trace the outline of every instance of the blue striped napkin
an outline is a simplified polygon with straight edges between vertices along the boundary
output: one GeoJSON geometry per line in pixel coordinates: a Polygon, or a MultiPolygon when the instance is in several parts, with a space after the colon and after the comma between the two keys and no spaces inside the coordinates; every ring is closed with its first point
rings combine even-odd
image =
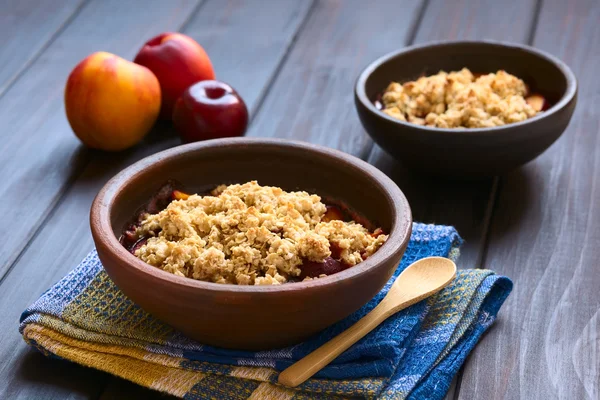
{"type": "Polygon", "coordinates": [[[224,398],[327,399],[354,397],[390,399],[440,399],[444,397],[454,376],[483,333],[492,323],[513,286],[511,281],[488,270],[460,270],[452,284],[436,295],[391,317],[312,378],[296,389],[286,388],[275,383],[279,372],[350,326],[376,306],[385,295],[394,279],[403,269],[418,259],[429,256],[458,257],[461,239],[453,227],[415,223],[409,245],[394,276],[376,297],[354,314],[321,332],[305,342],[292,347],[259,352],[235,351],[211,347],[192,341],[143,311],[122,294],[105,273],[95,251],[23,313],[20,328],[25,340],[49,356],[66,359],[111,373],[150,388],[188,399],[224,398]]]}

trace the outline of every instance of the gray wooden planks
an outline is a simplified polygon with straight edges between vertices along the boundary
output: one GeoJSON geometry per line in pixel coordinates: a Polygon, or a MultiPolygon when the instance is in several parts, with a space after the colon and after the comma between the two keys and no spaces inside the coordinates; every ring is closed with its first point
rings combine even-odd
{"type": "Polygon", "coordinates": [[[450,2],[443,0],[430,0],[424,16],[415,37],[415,43],[421,43],[431,41],[456,40],[480,40],[487,39],[503,41],[524,42],[528,41],[538,9],[538,0],[519,1],[513,0],[500,2],[493,0],[454,0],[450,2]]]}
{"type": "MultiPolygon", "coordinates": [[[[581,91],[578,111],[568,133],[541,158],[502,180],[485,265],[515,278],[517,285],[498,321],[468,362],[458,398],[598,398],[600,382],[598,273],[596,244],[600,238],[598,211],[592,207],[599,197],[596,183],[600,161],[592,150],[598,147],[597,86],[590,85],[581,91]]],[[[144,148],[118,155],[85,154],[92,162],[79,177],[0,287],[0,299],[10,299],[10,306],[0,305],[0,320],[4,321],[8,331],[0,334],[0,357],[8,363],[0,365],[0,376],[7,386],[0,387],[0,397],[88,398],[98,396],[108,376],[75,365],[48,360],[24,346],[12,328],[21,309],[69,269],[85,254],[91,245],[86,219],[91,196],[110,174],[145,154],[177,143],[164,126],[157,129],[144,148]]],[[[475,266],[485,241],[479,239],[486,230],[487,199],[490,194],[491,182],[467,183],[428,182],[409,174],[376,148],[368,159],[395,179],[407,194],[417,218],[433,222],[455,224],[471,243],[465,250],[462,266],[475,266]]],[[[431,0],[424,10],[422,23],[416,33],[416,41],[468,37],[526,41],[536,10],[536,1],[505,3],[431,0]]],[[[544,2],[534,44],[556,53],[572,65],[581,81],[594,82],[593,68],[597,65],[598,17],[597,5],[593,1],[564,4],[557,0],[544,2]]],[[[304,91],[281,82],[282,76],[292,79],[299,70],[313,88],[318,84],[316,72],[326,60],[309,57],[308,40],[301,35],[274,84],[275,98],[265,101],[252,129],[264,128],[273,137],[286,125],[282,116],[273,124],[259,116],[272,110],[288,110],[294,118],[293,95],[278,95],[288,88],[308,97],[304,91]],[[306,48],[298,55],[294,55],[298,46],[306,48]],[[282,98],[290,104],[275,104],[282,98]]],[[[328,136],[316,128],[303,131],[303,124],[293,120],[293,134],[284,128],[282,136],[290,135],[344,149],[366,158],[370,143],[353,130],[346,136],[328,136]]],[[[248,99],[255,97],[252,107],[255,111],[268,84],[245,82],[241,75],[218,72],[230,68],[232,72],[256,61],[230,62],[227,47],[219,47],[213,56],[219,78],[230,82],[248,99]]],[[[227,22],[236,17],[212,18],[204,13],[205,9],[212,10],[216,3],[204,3],[195,20],[216,23],[205,29],[199,26],[196,37],[207,41],[228,33],[227,22]]],[[[343,3],[331,2],[317,5],[307,27],[313,30],[331,25],[335,15],[332,9],[344,10],[343,3]],[[320,9],[330,13],[319,17],[320,9]]],[[[113,379],[101,398],[150,396],[150,392],[113,379]]],[[[318,107],[332,107],[324,100],[310,98],[298,111],[313,110],[315,125],[326,121],[318,107]]],[[[328,82],[336,76],[333,71],[325,80],[327,88],[342,91],[342,84],[328,82]]],[[[247,2],[229,2],[225,8],[239,10],[247,2]]],[[[284,51],[269,61],[276,65],[286,60],[284,51]]],[[[294,29],[288,31],[290,38],[277,45],[287,47],[293,42],[294,29]]],[[[272,80],[273,72],[269,69],[260,79],[272,80]]],[[[316,33],[304,33],[315,41],[321,40],[316,33]]],[[[346,52],[339,60],[349,60],[346,52]]]]}
{"type": "Polygon", "coordinates": [[[133,399],[156,400],[160,399],[165,400],[169,399],[173,400],[177,399],[177,397],[156,391],[144,388],[128,381],[114,377],[111,378],[97,400],[129,400],[133,399]]]}
{"type": "Polygon", "coordinates": [[[80,144],[73,134],[66,119],[63,102],[63,94],[66,78],[72,69],[81,59],[95,51],[102,50],[112,52],[130,59],[146,40],[159,30],[177,30],[199,2],[194,0],[179,0],[171,2],[153,1],[127,1],[109,0],[88,3],[20,77],[0,98],[0,151],[2,155],[2,164],[0,168],[0,216],[2,225],[11,227],[10,235],[2,235],[3,245],[0,249],[0,279],[11,266],[40,224],[57,202],[66,185],[78,175],[88,156],[88,151],[80,144]]]}
{"type": "MultiPolygon", "coordinates": [[[[78,387],[61,386],[69,382],[60,370],[53,369],[51,364],[33,371],[30,364],[22,365],[22,360],[29,357],[35,359],[38,355],[26,346],[16,331],[16,322],[21,311],[44,291],[78,263],[93,246],[89,230],[88,218],[91,201],[103,184],[119,170],[144,156],[180,143],[169,124],[160,124],[144,144],[129,151],[114,154],[90,151],[90,162],[63,195],[62,199],[0,286],[0,298],[10,298],[12,304],[0,303],[0,318],[13,328],[0,333],[0,358],[11,361],[0,366],[0,380],[7,383],[9,392],[0,387],[0,398],[31,398],[41,393],[45,396],[61,396],[71,391],[78,392],[78,387]],[[57,381],[56,387],[44,383],[57,381]]],[[[248,94],[246,100],[250,109],[255,110],[260,101],[260,95],[271,80],[296,33],[313,4],[309,1],[298,2],[293,0],[282,1],[256,2],[234,0],[226,2],[215,1],[204,3],[183,30],[201,41],[216,66],[221,65],[217,73],[220,79],[230,82],[236,81],[240,92],[248,94]],[[239,18],[251,10],[262,11],[264,19],[239,18]],[[280,22],[267,24],[268,18],[281,18],[280,22]],[[245,49],[255,42],[257,50],[250,52],[245,49]],[[236,67],[245,62],[250,66],[243,69],[236,67]],[[253,79],[243,79],[248,73],[253,79]],[[244,38],[246,32],[254,33],[244,38]],[[202,31],[202,39],[196,35],[202,31]],[[237,35],[239,40],[231,43],[237,35]],[[223,52],[222,46],[230,50],[223,52]]],[[[102,392],[107,375],[93,370],[75,367],[83,387],[82,397],[88,398],[102,392]]],[[[129,396],[147,398],[157,394],[122,381],[111,379],[108,389],[102,398],[112,398],[115,393],[110,391],[115,387],[137,395],[129,396]]],[[[167,29],[178,29],[157,27],[148,37],[167,29]]],[[[129,18],[139,18],[130,13],[129,18]]]]}
{"type": "Polygon", "coordinates": [[[78,248],[69,246],[69,241],[80,236],[75,222],[85,220],[82,213],[70,213],[68,223],[72,229],[71,234],[60,236],[52,251],[22,269],[12,270],[19,283],[12,287],[2,278],[52,207],[72,174],[78,172],[78,146],[65,119],[62,98],[63,85],[70,70],[81,58],[99,48],[131,57],[143,41],[143,35],[151,25],[173,30],[178,29],[199,2],[185,1],[158,4],[153,8],[140,8],[140,2],[119,3],[114,1],[88,3],[8,90],[0,100],[0,121],[2,125],[2,167],[0,171],[2,178],[0,208],[2,212],[2,223],[12,227],[11,234],[2,237],[0,273],[1,288],[13,290],[0,297],[11,300],[1,302],[0,318],[6,328],[0,336],[0,352],[4,358],[0,368],[3,383],[0,387],[0,398],[78,398],[96,396],[106,380],[107,375],[66,363],[49,360],[25,346],[15,329],[20,310],[44,290],[39,284],[50,285],[60,277],[51,274],[45,263],[57,253],[77,253],[78,248]],[[136,15],[135,21],[130,21],[130,15],[136,15]],[[108,31],[110,23],[116,25],[108,31]]]}
{"type": "Polygon", "coordinates": [[[0,5],[0,61],[0,97],[5,90],[29,65],[64,26],[68,24],[70,20],[77,12],[85,0],[66,0],[58,3],[52,0],[1,0],[0,5]]]}
{"type": "Polygon", "coordinates": [[[209,0],[204,6],[192,25],[187,27],[186,33],[210,50],[209,54],[214,67],[217,79],[226,81],[240,93],[253,115],[265,95],[271,88],[271,83],[303,23],[313,4],[313,0],[282,1],[274,0],[209,0]]]}
{"type": "Polygon", "coordinates": [[[276,137],[307,141],[333,147],[364,158],[370,146],[358,119],[354,106],[353,95],[353,85],[361,69],[377,57],[404,45],[421,10],[422,2],[411,0],[402,1],[392,0],[379,1],[371,7],[359,0],[321,1],[316,6],[266,97],[261,110],[249,131],[248,136],[276,137]]]}
{"type": "Polygon", "coordinates": [[[504,178],[493,219],[485,265],[513,278],[516,285],[502,311],[498,325],[492,329],[476,349],[465,369],[460,395],[460,399],[471,399],[485,394],[495,399],[600,399],[600,275],[598,267],[600,258],[600,210],[598,206],[600,198],[600,156],[598,152],[600,145],[598,114],[600,86],[597,76],[600,48],[597,44],[600,40],[600,2],[582,0],[574,1],[548,0],[543,2],[533,44],[558,56],[572,68],[580,83],[578,103],[572,122],[563,136],[544,154],[534,161],[504,178]]]}

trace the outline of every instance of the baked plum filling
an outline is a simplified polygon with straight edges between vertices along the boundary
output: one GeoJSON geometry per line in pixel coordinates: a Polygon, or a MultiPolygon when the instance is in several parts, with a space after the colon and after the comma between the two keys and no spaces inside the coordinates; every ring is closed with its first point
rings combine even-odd
{"type": "Polygon", "coordinates": [[[182,186],[174,181],[168,181],[149,199],[148,203],[136,212],[132,221],[127,225],[119,239],[120,243],[133,254],[146,243],[150,235],[145,235],[141,236],[137,231],[143,220],[150,214],[156,214],[164,209],[174,200],[178,200],[183,193],[177,189],[182,186]]]}
{"type": "Polygon", "coordinates": [[[349,265],[343,263],[336,259],[331,257],[327,257],[323,262],[316,262],[308,260],[304,260],[300,267],[301,271],[300,280],[302,280],[308,277],[311,278],[317,278],[323,275],[331,275],[337,273],[346,269],[350,267],[349,265]]]}
{"type": "Polygon", "coordinates": [[[220,186],[203,195],[189,195],[176,181],[169,181],[154,194],[145,206],[139,209],[120,237],[121,244],[137,257],[153,265],[181,276],[221,283],[254,284],[273,284],[313,279],[337,273],[364,261],[388,238],[380,228],[371,229],[368,221],[342,204],[334,201],[321,201],[320,197],[303,192],[285,192],[279,188],[259,186],[255,181],[242,185],[220,186]],[[237,268],[229,277],[214,278],[214,271],[220,268],[225,271],[237,268]],[[185,214],[199,207],[198,214],[185,214]],[[223,241],[215,243],[215,237],[223,241]],[[222,214],[230,215],[227,220],[222,214]],[[273,214],[279,214],[278,220],[273,214]]]}

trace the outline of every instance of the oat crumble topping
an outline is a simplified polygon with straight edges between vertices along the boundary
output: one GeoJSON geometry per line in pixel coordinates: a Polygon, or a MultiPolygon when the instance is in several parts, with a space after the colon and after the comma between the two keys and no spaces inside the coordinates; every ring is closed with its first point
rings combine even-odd
{"type": "Polygon", "coordinates": [[[382,98],[383,112],[395,118],[416,124],[444,128],[480,128],[498,126],[525,120],[536,115],[537,111],[526,102],[527,88],[522,80],[502,70],[477,77],[466,67],[460,71],[449,73],[442,71],[435,75],[424,77],[402,84],[393,81],[385,91],[382,98]]]}
{"type": "Polygon", "coordinates": [[[249,285],[282,284],[300,276],[303,260],[322,262],[332,255],[330,248],[336,246],[340,261],[349,266],[356,265],[375,252],[388,239],[386,234],[373,235],[363,226],[357,223],[334,220],[327,222],[321,221],[327,209],[319,196],[301,191],[289,193],[277,187],[261,186],[255,181],[239,185],[220,186],[207,196],[193,195],[186,199],[172,201],[164,210],[146,217],[136,231],[139,236],[152,236],[134,253],[137,257],[152,265],[177,275],[210,282],[249,285]]]}

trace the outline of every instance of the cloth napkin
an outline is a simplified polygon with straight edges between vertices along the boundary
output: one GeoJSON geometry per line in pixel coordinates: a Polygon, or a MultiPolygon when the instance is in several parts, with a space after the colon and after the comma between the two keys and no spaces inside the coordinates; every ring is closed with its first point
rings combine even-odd
{"type": "Polygon", "coordinates": [[[65,359],[119,376],[143,386],[187,399],[333,399],[353,397],[392,399],[440,399],[444,397],[454,376],[485,330],[492,324],[502,304],[512,289],[512,281],[489,270],[460,270],[454,282],[436,295],[394,315],[344,353],[314,377],[294,390],[276,384],[277,373],[347,328],[376,306],[384,296],[396,276],[414,261],[429,256],[458,257],[461,239],[453,227],[415,223],[409,245],[394,276],[376,297],[354,314],[300,344],[291,347],[258,352],[236,351],[211,347],[191,340],[146,313],[121,293],[104,271],[95,251],[91,252],[77,267],[46,292],[21,315],[20,331],[26,341],[48,356],[65,359]]]}

